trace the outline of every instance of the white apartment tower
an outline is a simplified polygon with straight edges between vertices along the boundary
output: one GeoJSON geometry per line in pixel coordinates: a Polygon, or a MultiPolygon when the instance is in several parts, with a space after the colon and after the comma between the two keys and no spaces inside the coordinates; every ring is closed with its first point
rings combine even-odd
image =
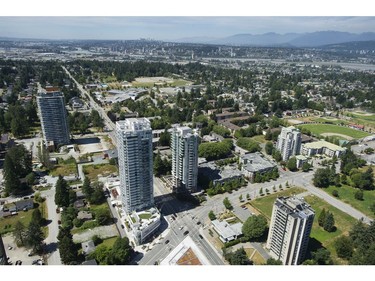
{"type": "Polygon", "coordinates": [[[62,145],[70,143],[70,139],[68,121],[67,114],[65,106],[65,102],[64,95],[58,89],[54,88],[47,88],[45,92],[39,92],[36,99],[37,101],[39,118],[40,118],[43,135],[44,140],[46,145],[52,140],[55,146],[62,145]]]}
{"type": "Polygon", "coordinates": [[[182,193],[186,192],[193,193],[197,191],[198,165],[198,134],[189,127],[175,127],[172,132],[171,137],[172,163],[173,191],[178,193],[182,193]]]}
{"type": "Polygon", "coordinates": [[[284,265],[297,265],[303,262],[306,252],[308,246],[309,238],[315,214],[314,210],[304,201],[295,197],[278,197],[274,204],[266,247],[270,250],[271,256],[282,261],[284,265]]]}
{"type": "Polygon", "coordinates": [[[276,148],[281,152],[282,158],[285,162],[286,161],[292,156],[298,155],[300,154],[301,146],[301,140],[302,140],[300,131],[291,125],[290,127],[285,128],[287,127],[282,128],[280,135],[278,137],[276,148]]]}
{"type": "Polygon", "coordinates": [[[130,118],[123,121],[116,122],[116,128],[118,152],[118,157],[120,181],[121,197],[124,210],[128,214],[134,211],[141,211],[152,206],[154,202],[153,189],[153,161],[152,138],[152,131],[150,121],[145,118],[130,118]]]}

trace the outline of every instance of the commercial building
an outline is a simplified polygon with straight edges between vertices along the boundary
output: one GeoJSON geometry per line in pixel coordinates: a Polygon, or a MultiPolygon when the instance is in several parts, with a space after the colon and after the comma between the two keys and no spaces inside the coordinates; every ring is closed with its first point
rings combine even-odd
{"type": "Polygon", "coordinates": [[[132,231],[136,244],[139,245],[147,241],[157,230],[161,223],[161,215],[159,211],[155,208],[152,208],[138,212],[133,212],[127,216],[127,220],[132,231]]]}
{"type": "Polygon", "coordinates": [[[270,250],[270,254],[274,258],[282,261],[284,265],[297,265],[303,262],[306,252],[308,246],[309,238],[315,214],[314,210],[302,199],[294,197],[278,197],[274,204],[266,247],[270,250]]]}
{"type": "Polygon", "coordinates": [[[116,128],[118,151],[118,158],[120,181],[121,199],[124,210],[128,215],[134,211],[140,211],[152,207],[154,202],[153,189],[153,169],[152,132],[150,122],[145,118],[131,118],[123,121],[116,122],[116,128]]]}
{"type": "Polygon", "coordinates": [[[346,148],[341,147],[331,143],[323,140],[318,141],[304,144],[302,147],[302,154],[308,156],[312,156],[318,154],[324,154],[330,157],[336,156],[338,157],[345,153],[346,149],[346,148]]]}
{"type": "Polygon", "coordinates": [[[160,265],[210,265],[210,263],[205,255],[199,247],[198,247],[190,236],[187,236],[179,245],[171,251],[165,259],[160,262],[160,265]]]}
{"type": "Polygon", "coordinates": [[[64,145],[70,143],[70,139],[68,122],[64,96],[57,88],[47,88],[45,92],[38,93],[37,98],[38,111],[42,129],[43,133],[43,138],[46,145],[52,141],[55,147],[59,145],[64,145]]]}
{"type": "Polygon", "coordinates": [[[234,240],[241,236],[242,236],[242,228],[243,224],[239,222],[234,224],[230,224],[226,221],[225,220],[221,221],[217,220],[214,220],[211,222],[214,229],[218,234],[221,241],[224,243],[234,240]]]}
{"type": "Polygon", "coordinates": [[[282,128],[280,135],[278,137],[276,148],[281,152],[282,158],[285,162],[286,161],[292,156],[298,155],[300,154],[301,146],[301,140],[302,140],[300,131],[291,125],[290,127],[285,128],[287,127],[282,128]]]}
{"type": "Polygon", "coordinates": [[[241,169],[245,177],[246,177],[252,182],[254,182],[256,174],[263,174],[267,172],[272,171],[275,167],[277,170],[276,164],[273,163],[264,158],[261,153],[258,152],[254,153],[249,153],[244,155],[240,157],[241,169]]]}
{"type": "Polygon", "coordinates": [[[225,182],[242,178],[242,172],[237,168],[237,164],[233,164],[227,165],[223,167],[219,167],[215,162],[216,161],[211,161],[209,162],[203,162],[199,164],[199,173],[206,177],[209,181],[212,181],[214,185],[219,184],[224,184],[225,182]]]}
{"type": "Polygon", "coordinates": [[[175,127],[172,132],[171,137],[172,165],[173,188],[174,192],[181,193],[187,192],[192,193],[197,191],[198,165],[198,136],[197,132],[188,127],[175,127]]]}

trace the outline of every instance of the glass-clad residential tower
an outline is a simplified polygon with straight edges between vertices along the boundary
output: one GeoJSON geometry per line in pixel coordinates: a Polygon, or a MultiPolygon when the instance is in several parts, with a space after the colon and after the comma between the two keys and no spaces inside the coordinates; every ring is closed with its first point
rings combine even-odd
{"type": "Polygon", "coordinates": [[[116,122],[116,128],[118,152],[118,157],[121,195],[123,207],[126,213],[129,214],[134,211],[140,211],[152,206],[154,202],[153,189],[153,165],[152,134],[151,126],[149,120],[145,118],[130,118],[123,121],[116,122]]]}

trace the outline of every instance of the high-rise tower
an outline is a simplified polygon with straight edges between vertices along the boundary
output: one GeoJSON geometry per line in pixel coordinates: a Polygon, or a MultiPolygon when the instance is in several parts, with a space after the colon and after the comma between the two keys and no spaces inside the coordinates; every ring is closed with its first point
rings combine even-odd
{"type": "Polygon", "coordinates": [[[173,187],[174,191],[178,193],[182,193],[187,192],[192,193],[197,191],[198,163],[198,134],[188,127],[175,127],[172,132],[171,137],[172,163],[172,167],[173,187]]]}
{"type": "Polygon", "coordinates": [[[153,189],[153,161],[152,138],[152,132],[150,122],[147,118],[130,118],[123,121],[116,122],[116,128],[118,151],[118,157],[121,195],[123,207],[126,213],[129,214],[134,211],[140,211],[152,206],[154,202],[153,189]]]}
{"type": "Polygon", "coordinates": [[[42,129],[43,133],[43,137],[46,144],[51,141],[53,141],[55,146],[62,145],[70,143],[69,126],[68,127],[67,113],[65,108],[65,104],[64,95],[57,88],[46,89],[46,92],[40,92],[37,97],[37,102],[39,115],[42,129]]]}
{"type": "Polygon", "coordinates": [[[278,137],[276,148],[281,152],[282,158],[285,162],[286,161],[292,156],[298,155],[300,154],[301,146],[301,140],[302,140],[300,131],[294,127],[292,126],[291,126],[286,128],[282,128],[280,135],[278,137]]]}
{"type": "Polygon", "coordinates": [[[295,197],[278,197],[274,204],[266,247],[270,250],[271,256],[282,261],[284,265],[297,265],[301,263],[305,256],[307,248],[315,214],[314,210],[303,200],[295,197]]]}

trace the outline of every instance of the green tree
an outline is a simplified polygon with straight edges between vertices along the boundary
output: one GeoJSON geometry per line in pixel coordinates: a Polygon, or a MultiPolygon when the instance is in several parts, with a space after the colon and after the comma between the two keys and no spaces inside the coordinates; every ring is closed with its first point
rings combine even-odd
{"type": "Polygon", "coordinates": [[[335,197],[339,197],[339,194],[337,190],[333,190],[332,193],[333,196],[335,197]]]}
{"type": "Polygon", "coordinates": [[[333,263],[330,253],[327,249],[323,248],[319,248],[317,251],[313,252],[312,253],[313,260],[319,265],[332,265],[333,263]]]}
{"type": "Polygon", "coordinates": [[[328,187],[331,183],[331,170],[328,168],[321,168],[317,169],[313,177],[313,184],[318,187],[324,188],[328,187]]]}
{"type": "Polygon", "coordinates": [[[128,237],[123,237],[125,238],[117,238],[110,252],[109,259],[109,263],[115,265],[125,265],[129,263],[130,257],[132,252],[132,248],[130,247],[128,237]]]}
{"type": "Polygon", "coordinates": [[[60,207],[65,207],[69,206],[69,187],[67,183],[61,175],[59,175],[59,177],[56,183],[55,194],[55,203],[60,207]]]}
{"type": "Polygon", "coordinates": [[[247,265],[252,264],[249,260],[243,247],[239,249],[238,249],[233,253],[230,255],[229,262],[232,265],[247,265]]]}
{"type": "Polygon", "coordinates": [[[92,192],[88,198],[90,203],[93,204],[97,205],[101,204],[105,202],[105,196],[102,185],[100,182],[95,182],[93,185],[92,192]]]}
{"type": "Polygon", "coordinates": [[[84,181],[82,187],[82,191],[88,199],[89,197],[90,199],[92,192],[93,194],[93,188],[91,187],[91,183],[90,179],[86,176],[85,175],[84,181]]]}
{"type": "Polygon", "coordinates": [[[243,234],[247,240],[251,240],[260,238],[264,235],[267,229],[267,222],[266,218],[261,215],[255,216],[257,215],[252,215],[245,221],[242,227],[242,230],[243,234]]]}
{"type": "Polygon", "coordinates": [[[326,232],[331,232],[335,231],[336,227],[335,229],[335,222],[333,214],[330,212],[329,211],[326,215],[326,216],[323,226],[324,230],[328,231],[326,232]]]}
{"type": "Polygon", "coordinates": [[[280,162],[282,160],[282,156],[280,152],[281,151],[279,151],[275,149],[274,148],[272,155],[272,156],[276,162],[280,162]]]}
{"type": "Polygon", "coordinates": [[[28,227],[27,234],[27,245],[32,248],[33,251],[39,253],[41,252],[43,244],[44,236],[40,225],[33,221],[31,221],[28,227]]]}
{"type": "Polygon", "coordinates": [[[160,146],[170,146],[171,136],[169,132],[168,132],[166,128],[165,131],[160,134],[159,142],[158,142],[160,146]]]}
{"type": "Polygon", "coordinates": [[[99,225],[104,225],[108,224],[111,220],[111,216],[108,210],[109,209],[103,208],[99,208],[95,213],[95,218],[99,225]]]}
{"type": "Polygon", "coordinates": [[[208,216],[211,221],[216,220],[216,216],[212,210],[210,210],[210,213],[209,211],[208,216]]]}
{"type": "Polygon", "coordinates": [[[230,202],[228,198],[229,197],[225,197],[225,200],[224,198],[223,203],[226,209],[231,210],[233,209],[233,207],[230,202]]]}
{"type": "Polygon", "coordinates": [[[93,126],[99,129],[99,130],[103,130],[104,126],[105,126],[104,123],[103,119],[101,118],[99,112],[93,109],[92,109],[90,114],[90,118],[93,126]]]}
{"type": "Polygon", "coordinates": [[[273,144],[272,142],[267,142],[265,146],[265,151],[268,155],[272,155],[274,149],[273,144]]]}
{"type": "Polygon", "coordinates": [[[239,197],[239,201],[242,202],[243,201],[243,197],[242,193],[239,197]]]}
{"type": "Polygon", "coordinates": [[[15,238],[16,245],[20,247],[25,245],[25,242],[27,234],[26,229],[24,225],[21,221],[17,221],[14,227],[13,235],[15,238]]]}
{"type": "Polygon", "coordinates": [[[44,218],[43,218],[41,213],[39,209],[40,208],[35,208],[37,209],[34,209],[32,214],[31,221],[32,222],[36,224],[37,225],[42,226],[44,222],[44,218]]]}
{"type": "Polygon", "coordinates": [[[268,258],[270,259],[267,259],[266,265],[282,265],[282,261],[281,260],[277,260],[273,258],[268,258]]]}
{"type": "Polygon", "coordinates": [[[310,170],[311,166],[308,162],[304,162],[302,165],[302,171],[304,172],[308,172],[310,170]]]}
{"type": "Polygon", "coordinates": [[[35,174],[33,172],[29,172],[31,173],[27,174],[26,178],[25,178],[28,185],[33,185],[35,181],[35,174]]]}
{"type": "Polygon", "coordinates": [[[288,161],[287,163],[287,167],[290,171],[294,171],[293,172],[297,170],[297,161],[295,157],[291,157],[288,161]]]}
{"type": "Polygon", "coordinates": [[[354,195],[355,199],[361,201],[363,201],[363,195],[364,195],[362,190],[357,190],[354,195]]]}
{"type": "Polygon", "coordinates": [[[60,253],[61,260],[64,264],[68,265],[72,264],[76,264],[78,260],[78,255],[77,246],[76,246],[71,238],[67,236],[63,236],[58,245],[58,246],[60,253]]]}
{"type": "Polygon", "coordinates": [[[354,250],[354,247],[352,241],[349,237],[345,236],[340,236],[342,237],[337,238],[334,243],[335,249],[338,257],[346,259],[350,259],[353,254],[354,250]]]}
{"type": "Polygon", "coordinates": [[[100,245],[96,247],[95,251],[89,255],[90,260],[91,259],[95,259],[99,265],[107,265],[108,263],[108,258],[110,255],[111,249],[106,246],[107,245],[101,244],[100,245]]]}
{"type": "Polygon", "coordinates": [[[318,218],[318,222],[319,226],[323,227],[324,223],[326,219],[326,209],[325,211],[324,207],[320,214],[318,218]]]}

